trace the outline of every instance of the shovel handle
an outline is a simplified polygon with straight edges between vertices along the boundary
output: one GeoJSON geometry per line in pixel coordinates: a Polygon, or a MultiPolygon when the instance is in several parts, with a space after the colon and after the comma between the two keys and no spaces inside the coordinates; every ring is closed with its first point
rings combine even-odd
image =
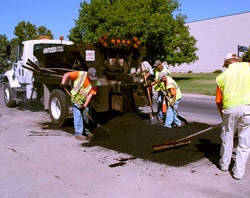
{"type": "MultiPolygon", "coordinates": [[[[90,120],[94,123],[96,123],[92,117],[90,116],[88,112],[84,110],[85,111],[83,111],[90,120]]],[[[67,88],[64,88],[64,89],[69,96],[72,97],[71,93],[69,92],[67,88]]],[[[77,103],[76,102],[76,104],[77,104],[77,103]]]]}

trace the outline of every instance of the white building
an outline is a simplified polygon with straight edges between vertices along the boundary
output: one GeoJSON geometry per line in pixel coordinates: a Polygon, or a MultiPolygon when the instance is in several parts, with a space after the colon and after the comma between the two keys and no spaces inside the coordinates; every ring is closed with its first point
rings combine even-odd
{"type": "MultiPolygon", "coordinates": [[[[194,63],[190,64],[183,64],[179,66],[174,67],[170,66],[170,72],[186,72],[190,71],[195,72],[213,72],[216,70],[224,70],[222,67],[225,55],[228,53],[235,53],[237,56],[238,52],[238,45],[243,46],[249,47],[250,43],[250,12],[243,13],[214,18],[187,23],[190,29],[190,34],[197,39],[196,47],[199,49],[196,53],[199,58],[199,60],[194,63]]],[[[242,52],[239,53],[241,57],[242,52]]]]}

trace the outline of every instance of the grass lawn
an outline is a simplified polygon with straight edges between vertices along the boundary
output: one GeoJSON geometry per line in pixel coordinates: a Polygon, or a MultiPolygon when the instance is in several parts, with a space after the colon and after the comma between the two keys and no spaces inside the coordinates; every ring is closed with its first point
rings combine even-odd
{"type": "Polygon", "coordinates": [[[177,83],[183,93],[203,94],[206,95],[215,95],[216,87],[216,83],[215,78],[221,73],[172,73],[170,74],[177,83]]]}

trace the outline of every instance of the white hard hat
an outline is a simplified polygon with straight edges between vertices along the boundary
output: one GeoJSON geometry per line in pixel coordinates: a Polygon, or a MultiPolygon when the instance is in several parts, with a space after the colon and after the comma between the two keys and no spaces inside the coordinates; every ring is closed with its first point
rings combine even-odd
{"type": "Polygon", "coordinates": [[[238,59],[237,55],[232,53],[229,53],[225,56],[224,61],[223,67],[227,67],[226,62],[227,60],[232,59],[238,59]]]}

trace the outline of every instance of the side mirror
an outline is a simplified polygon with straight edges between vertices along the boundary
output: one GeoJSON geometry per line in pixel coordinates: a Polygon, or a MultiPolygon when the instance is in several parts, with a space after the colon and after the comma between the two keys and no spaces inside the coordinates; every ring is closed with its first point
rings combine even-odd
{"type": "Polygon", "coordinates": [[[6,47],[6,51],[7,57],[10,57],[10,53],[11,49],[10,45],[7,45],[6,47]]]}
{"type": "Polygon", "coordinates": [[[6,47],[7,61],[8,64],[11,64],[10,57],[11,48],[10,45],[7,45],[6,47]]]}

